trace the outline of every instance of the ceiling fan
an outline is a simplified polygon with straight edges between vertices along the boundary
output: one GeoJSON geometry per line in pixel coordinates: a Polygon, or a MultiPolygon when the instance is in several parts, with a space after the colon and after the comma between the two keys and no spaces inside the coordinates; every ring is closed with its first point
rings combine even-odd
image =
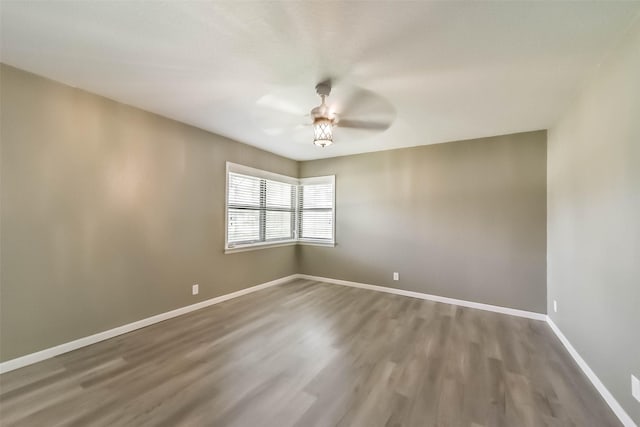
{"type": "Polygon", "coordinates": [[[295,102],[296,96],[292,93],[282,96],[267,95],[258,101],[259,106],[268,108],[269,113],[264,128],[265,132],[271,135],[277,135],[286,138],[309,140],[310,135],[307,130],[301,135],[300,130],[308,129],[309,125],[313,127],[313,143],[319,147],[326,147],[334,143],[334,130],[339,127],[338,133],[339,137],[350,140],[358,139],[370,134],[387,130],[391,125],[395,117],[395,110],[391,104],[379,95],[367,90],[355,86],[341,85],[335,100],[329,103],[328,98],[332,90],[332,79],[325,79],[317,84],[315,88],[317,94],[321,99],[321,104],[311,110],[309,114],[303,114],[300,105],[303,101],[298,99],[299,103],[295,102]],[[304,115],[311,118],[311,123],[302,123],[304,115]],[[272,115],[277,112],[277,116],[272,115]]]}
{"type": "MultiPolygon", "coordinates": [[[[315,88],[322,101],[320,105],[312,109],[310,115],[313,121],[314,136],[313,143],[318,146],[323,148],[333,144],[333,127],[338,126],[344,128],[362,129],[364,130],[381,132],[391,127],[392,121],[388,119],[383,121],[371,121],[343,118],[326,104],[326,98],[330,95],[332,87],[331,80],[327,79],[317,84],[315,88]]],[[[363,93],[360,93],[353,99],[346,103],[346,111],[342,114],[348,117],[348,106],[362,101],[363,93]]]]}

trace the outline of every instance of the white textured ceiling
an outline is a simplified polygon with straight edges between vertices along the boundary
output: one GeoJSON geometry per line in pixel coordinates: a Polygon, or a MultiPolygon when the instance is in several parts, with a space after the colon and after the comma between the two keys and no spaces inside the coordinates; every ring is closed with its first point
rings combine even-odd
{"type": "MultiPolygon", "coordinates": [[[[311,159],[549,128],[568,106],[584,82],[640,11],[640,2],[581,2],[559,1],[537,2],[328,2],[154,2],[120,1],[115,2],[1,1],[2,62],[295,159],[311,159]],[[340,103],[340,95],[356,86],[374,92],[393,106],[397,118],[387,131],[364,138],[337,128],[334,145],[323,150],[312,145],[311,129],[306,143],[296,142],[293,135],[265,131],[259,102],[269,99],[286,100],[284,108],[301,115],[292,122],[306,123],[305,113],[318,103],[313,86],[325,76],[339,77],[330,99],[340,103]]],[[[291,125],[291,117],[282,116],[282,126],[291,125]]]]}

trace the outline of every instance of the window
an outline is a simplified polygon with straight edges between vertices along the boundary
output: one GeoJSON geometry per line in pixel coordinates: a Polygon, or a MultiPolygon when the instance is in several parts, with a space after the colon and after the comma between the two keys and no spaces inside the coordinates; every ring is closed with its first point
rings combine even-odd
{"type": "Polygon", "coordinates": [[[241,173],[231,171],[238,168],[232,168],[228,171],[227,206],[227,248],[260,243],[290,241],[295,239],[295,200],[297,188],[297,180],[289,178],[287,182],[271,179],[264,178],[264,172],[257,176],[246,170],[241,173]]]}
{"type": "Polygon", "coordinates": [[[227,162],[226,238],[225,251],[230,252],[259,246],[301,243],[320,244],[334,246],[334,176],[324,177],[308,178],[300,180],[227,162]]]}
{"type": "Polygon", "coordinates": [[[320,177],[301,179],[300,182],[298,203],[299,205],[299,237],[300,241],[333,243],[334,235],[334,185],[335,179],[333,175],[326,177],[320,177]]]}

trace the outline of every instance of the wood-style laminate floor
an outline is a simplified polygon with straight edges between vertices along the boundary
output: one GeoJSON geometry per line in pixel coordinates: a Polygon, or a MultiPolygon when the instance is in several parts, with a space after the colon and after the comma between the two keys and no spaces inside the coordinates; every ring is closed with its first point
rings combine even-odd
{"type": "Polygon", "coordinates": [[[5,426],[344,426],[618,426],[617,420],[544,322],[366,290],[300,280],[253,293],[38,363],[0,376],[0,425],[5,426]]]}

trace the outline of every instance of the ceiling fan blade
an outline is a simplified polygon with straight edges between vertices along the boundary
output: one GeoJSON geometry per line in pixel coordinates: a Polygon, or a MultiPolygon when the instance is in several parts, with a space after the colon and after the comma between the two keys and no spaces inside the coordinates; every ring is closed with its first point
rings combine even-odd
{"type": "Polygon", "coordinates": [[[377,121],[355,120],[341,119],[336,126],[346,128],[360,129],[372,131],[383,131],[387,129],[391,126],[392,122],[390,121],[377,121]]]}
{"type": "Polygon", "coordinates": [[[395,108],[383,97],[371,91],[356,87],[345,88],[347,97],[336,105],[339,114],[344,117],[374,117],[375,119],[386,118],[395,118],[395,108]]]}
{"type": "Polygon", "coordinates": [[[263,108],[266,108],[289,114],[294,115],[301,117],[308,115],[308,111],[305,110],[295,103],[281,97],[276,96],[269,94],[267,94],[256,101],[256,105],[263,108]]]}
{"type": "Polygon", "coordinates": [[[301,124],[290,126],[270,127],[266,127],[262,128],[263,132],[268,135],[272,136],[287,135],[291,135],[299,132],[303,130],[311,128],[311,123],[307,124],[301,124]]]}
{"type": "Polygon", "coordinates": [[[370,98],[370,94],[365,90],[359,89],[355,89],[350,95],[342,104],[341,109],[341,114],[357,114],[361,112],[362,108],[366,107],[368,102],[368,98],[370,98]]]}
{"type": "Polygon", "coordinates": [[[250,112],[255,125],[268,135],[285,135],[293,129],[307,122],[311,122],[310,118],[306,117],[304,112],[296,111],[295,104],[293,103],[280,102],[281,98],[269,96],[263,96],[255,105],[250,112]]]}

